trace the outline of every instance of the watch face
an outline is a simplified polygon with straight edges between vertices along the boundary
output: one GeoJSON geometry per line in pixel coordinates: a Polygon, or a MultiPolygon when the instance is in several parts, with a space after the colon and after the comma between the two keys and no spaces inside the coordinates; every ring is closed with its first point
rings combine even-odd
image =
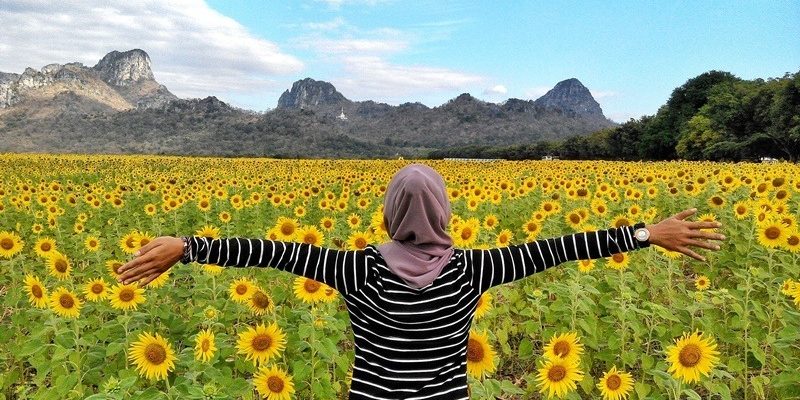
{"type": "Polygon", "coordinates": [[[640,230],[636,232],[636,236],[640,241],[644,241],[646,238],[646,232],[642,230],[640,230]]]}

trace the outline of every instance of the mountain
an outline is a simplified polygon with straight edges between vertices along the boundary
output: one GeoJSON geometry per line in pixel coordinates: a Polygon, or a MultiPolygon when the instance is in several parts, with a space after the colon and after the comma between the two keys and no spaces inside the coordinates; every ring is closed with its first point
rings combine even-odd
{"type": "Polygon", "coordinates": [[[155,81],[152,71],[150,58],[144,50],[135,49],[121,53],[114,50],[105,56],[93,67],[85,67],[81,63],[57,64],[50,64],[38,70],[28,67],[22,74],[0,73],[0,109],[12,107],[36,109],[36,113],[46,115],[62,112],[101,111],[124,111],[134,109],[160,106],[177,99],[166,87],[155,81]]]}
{"type": "Polygon", "coordinates": [[[262,113],[235,108],[212,96],[201,99],[179,99],[155,79],[148,54],[139,48],[124,52],[112,51],[90,68],[78,63],[48,65],[39,70],[28,68],[21,74],[0,72],[0,151],[24,152],[145,153],[198,155],[307,157],[383,157],[396,155],[421,156],[432,150],[455,146],[484,145],[500,146],[559,140],[570,135],[584,135],[615,124],[603,116],[602,111],[587,89],[576,79],[567,79],[538,100],[509,99],[501,104],[486,102],[464,93],[439,106],[431,108],[415,101],[395,106],[370,100],[350,101],[329,82],[305,78],[297,81],[281,95],[274,110],[262,113]]]}

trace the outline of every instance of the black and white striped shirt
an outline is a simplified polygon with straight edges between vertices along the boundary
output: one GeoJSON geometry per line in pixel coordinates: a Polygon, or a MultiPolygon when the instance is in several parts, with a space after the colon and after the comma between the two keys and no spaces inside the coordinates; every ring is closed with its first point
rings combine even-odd
{"type": "Polygon", "coordinates": [[[349,399],[468,399],[466,368],[469,332],[479,297],[489,288],[522,278],[568,261],[609,257],[613,254],[641,248],[640,242],[633,237],[634,227],[627,226],[578,233],[505,247],[486,249],[456,249],[450,261],[431,284],[419,289],[411,288],[389,270],[376,247],[371,244],[361,250],[339,250],[302,243],[240,238],[213,239],[194,236],[190,242],[190,257],[192,261],[226,267],[273,267],[328,284],[341,293],[348,309],[354,335],[355,359],[349,399]]]}

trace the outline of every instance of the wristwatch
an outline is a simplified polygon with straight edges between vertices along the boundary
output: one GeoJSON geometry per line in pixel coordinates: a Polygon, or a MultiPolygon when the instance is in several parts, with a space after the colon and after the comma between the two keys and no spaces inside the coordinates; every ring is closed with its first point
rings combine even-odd
{"type": "Polygon", "coordinates": [[[646,228],[644,222],[638,222],[633,226],[634,230],[634,236],[638,242],[640,248],[644,248],[650,246],[650,240],[649,242],[650,235],[650,231],[646,228]]]}
{"type": "Polygon", "coordinates": [[[180,261],[183,264],[187,264],[191,262],[190,244],[189,240],[191,239],[187,236],[180,237],[181,238],[183,242],[183,255],[180,261]]]}

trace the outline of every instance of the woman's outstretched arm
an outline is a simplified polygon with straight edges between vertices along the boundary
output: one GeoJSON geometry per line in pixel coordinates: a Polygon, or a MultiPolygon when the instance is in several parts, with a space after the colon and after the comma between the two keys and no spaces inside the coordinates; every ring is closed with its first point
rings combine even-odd
{"type": "MultiPolygon", "coordinates": [[[[634,230],[633,226],[626,225],[615,228],[583,232],[552,238],[542,239],[522,244],[484,250],[475,249],[467,250],[468,261],[471,266],[473,284],[481,293],[494,286],[520,279],[568,261],[609,257],[616,253],[627,252],[641,248],[640,242],[633,237],[634,230]]],[[[695,212],[686,210],[654,225],[645,225],[651,233],[649,243],[675,251],[679,251],[698,259],[702,258],[686,246],[692,245],[714,250],[718,250],[720,246],[695,239],[700,238],[721,240],[725,237],[720,234],[700,231],[700,229],[716,228],[722,225],[715,222],[689,222],[682,219],[695,212]]]]}
{"type": "MultiPolygon", "coordinates": [[[[204,264],[212,264],[224,267],[272,267],[324,283],[345,294],[359,290],[366,279],[367,269],[367,256],[363,250],[341,250],[301,243],[237,237],[213,239],[208,237],[192,236],[189,241],[189,260],[204,264]]],[[[144,285],[149,283],[151,274],[157,276],[180,260],[183,253],[183,239],[172,237],[160,237],[142,248],[138,257],[120,267],[120,277],[126,282],[133,282],[145,277],[144,285]]]]}

